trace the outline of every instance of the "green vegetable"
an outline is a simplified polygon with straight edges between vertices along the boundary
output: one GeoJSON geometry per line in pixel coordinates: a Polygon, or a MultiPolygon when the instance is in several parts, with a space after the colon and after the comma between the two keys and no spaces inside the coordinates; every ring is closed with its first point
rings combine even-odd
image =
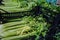
{"type": "MultiPolygon", "coordinates": [[[[41,32],[45,29],[43,28],[46,27],[48,29],[46,25],[47,25],[47,21],[46,23],[45,20],[43,17],[39,16],[38,16],[35,18],[34,18],[30,16],[28,16],[30,17],[26,16],[22,18],[21,19],[21,20],[17,22],[16,21],[14,22],[9,22],[5,24],[3,24],[3,30],[2,28],[3,32],[1,33],[2,39],[3,40],[16,40],[14,39],[20,40],[24,38],[31,37],[29,36],[34,36],[35,35],[36,36],[36,40],[40,39],[39,38],[39,35],[43,33],[41,32]],[[37,18],[37,19],[36,20],[36,18],[37,18]]],[[[44,32],[44,36],[45,34],[47,32],[44,32]]],[[[18,18],[18,20],[19,20],[19,19],[18,18]]]]}

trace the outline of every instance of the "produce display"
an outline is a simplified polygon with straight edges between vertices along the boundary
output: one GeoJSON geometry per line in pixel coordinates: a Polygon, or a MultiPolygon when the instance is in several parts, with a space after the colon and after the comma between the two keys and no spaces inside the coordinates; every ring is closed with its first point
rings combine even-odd
{"type": "Polygon", "coordinates": [[[54,5],[47,2],[45,1],[47,0],[3,0],[3,2],[1,2],[5,5],[0,5],[1,16],[3,17],[1,17],[3,21],[1,22],[3,23],[1,28],[0,31],[0,36],[1,40],[56,40],[54,39],[59,40],[60,40],[60,30],[59,32],[60,28],[60,22],[59,24],[60,20],[59,17],[60,19],[60,7],[59,6],[54,4],[54,5]]]}

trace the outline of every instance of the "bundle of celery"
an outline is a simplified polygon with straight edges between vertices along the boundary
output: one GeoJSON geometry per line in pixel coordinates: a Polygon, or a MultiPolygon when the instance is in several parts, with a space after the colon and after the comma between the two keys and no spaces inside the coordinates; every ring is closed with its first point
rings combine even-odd
{"type": "MultiPolygon", "coordinates": [[[[33,6],[34,7],[37,6],[36,2],[32,1],[27,1],[29,0],[25,1],[27,0],[4,0],[3,4],[5,5],[1,6],[0,5],[0,9],[2,9],[8,12],[18,12],[31,10],[33,6]]],[[[3,12],[2,11],[2,13],[3,13],[3,12]]]]}
{"type": "MultiPolygon", "coordinates": [[[[46,32],[48,29],[49,23],[47,26],[47,22],[43,21],[46,20],[42,17],[36,16],[38,17],[34,18],[30,16],[28,16],[30,17],[26,16],[22,18],[21,19],[20,21],[10,22],[3,24],[2,31],[0,35],[1,35],[2,39],[3,40],[25,40],[27,38],[28,39],[30,37],[36,36],[35,40],[38,40],[40,36],[38,35],[43,34],[41,35],[45,36],[46,32]],[[43,33],[43,31],[44,31],[44,32],[43,33]]],[[[31,40],[33,40],[32,38],[31,40]]]]}

